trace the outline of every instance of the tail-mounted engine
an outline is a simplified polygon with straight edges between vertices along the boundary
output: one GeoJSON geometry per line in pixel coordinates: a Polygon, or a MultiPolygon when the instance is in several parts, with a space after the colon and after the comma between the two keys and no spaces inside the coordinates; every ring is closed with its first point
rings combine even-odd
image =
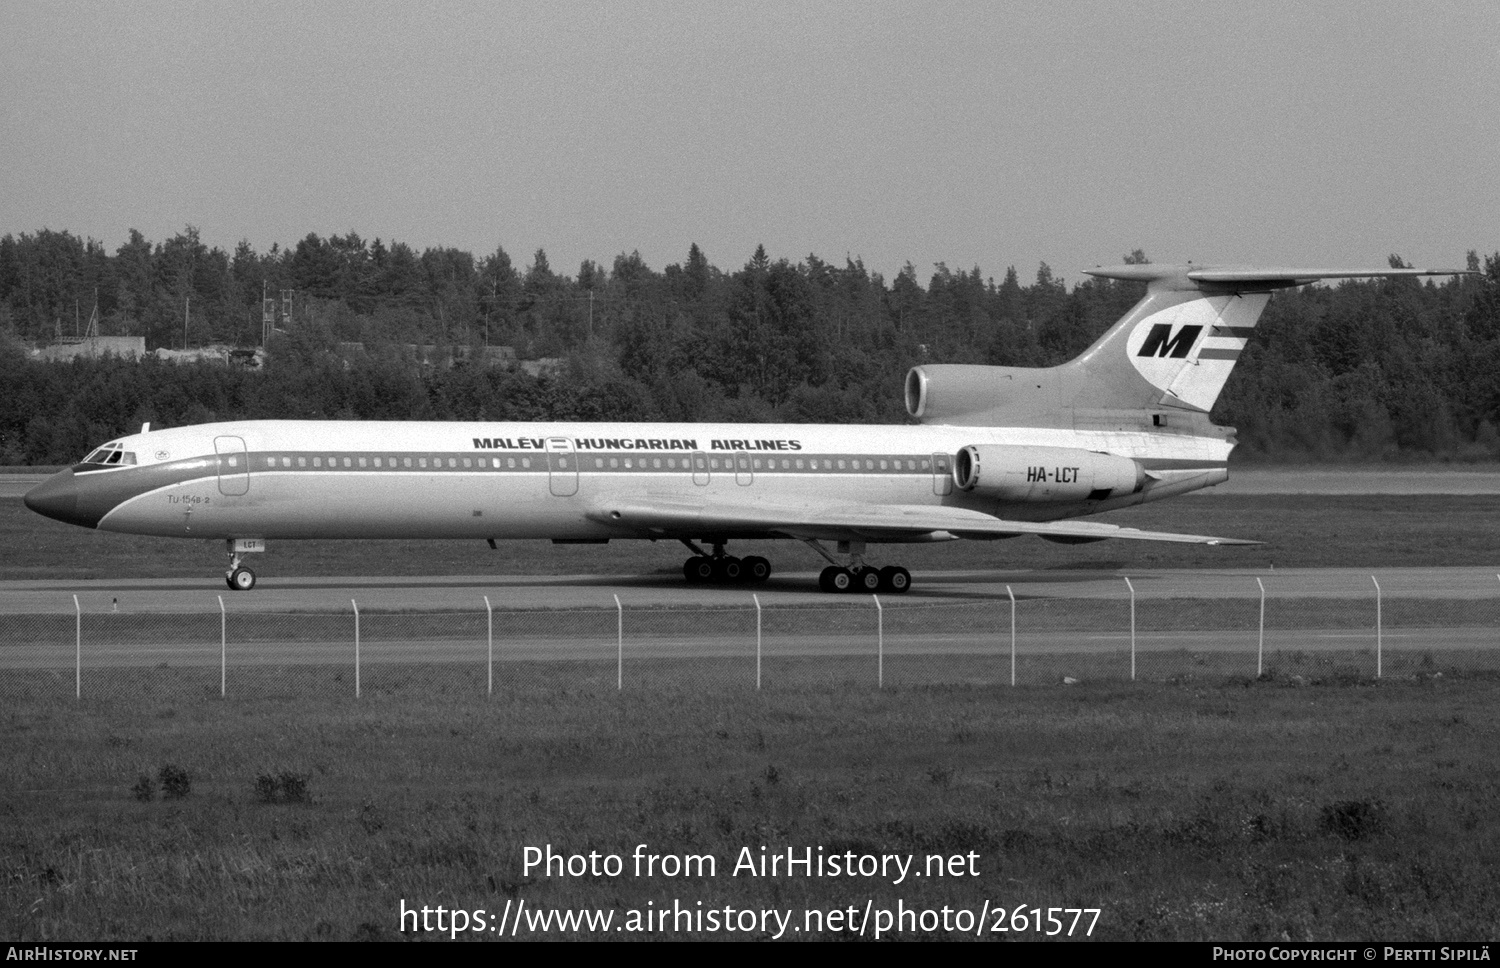
{"type": "Polygon", "coordinates": [[[954,463],[953,476],[956,487],[961,491],[989,499],[1020,502],[1051,502],[1099,500],[1131,494],[1143,487],[1146,477],[1143,467],[1132,459],[1073,448],[1013,446],[1009,445],[970,445],[959,450],[954,463]]]}

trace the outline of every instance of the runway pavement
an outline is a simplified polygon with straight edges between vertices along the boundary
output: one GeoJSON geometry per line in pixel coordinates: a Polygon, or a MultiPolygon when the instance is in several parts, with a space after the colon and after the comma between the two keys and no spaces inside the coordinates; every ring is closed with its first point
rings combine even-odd
{"type": "Polygon", "coordinates": [[[92,688],[112,688],[105,670],[204,667],[227,665],[285,679],[291,668],[353,666],[359,636],[361,663],[370,668],[483,669],[487,662],[577,661],[609,672],[643,660],[701,660],[732,663],[790,660],[950,657],[959,665],[923,665],[932,681],[967,681],[966,676],[1007,678],[1013,613],[1018,653],[1033,682],[1063,676],[1128,678],[1132,643],[1145,677],[1254,673],[1261,649],[1273,665],[1294,655],[1316,655],[1325,674],[1337,662],[1373,676],[1377,644],[1393,668],[1419,672],[1437,661],[1465,668],[1500,668],[1500,576],[1472,568],[1388,568],[1372,572],[1358,569],[1101,571],[979,571],[924,573],[906,596],[827,595],[816,591],[814,573],[778,576],[758,588],[693,587],[665,576],[459,577],[265,579],[252,593],[233,593],[200,579],[0,582],[0,668],[70,678],[75,665],[107,677],[92,688]],[[1267,607],[1263,639],[1257,616],[1263,588],[1267,607]]]}
{"type": "Polygon", "coordinates": [[[1237,467],[1231,469],[1229,480],[1224,484],[1189,495],[1256,495],[1301,494],[1336,495],[1500,495],[1500,467],[1493,465],[1462,465],[1433,468],[1395,468],[1321,465],[1312,467],[1237,467]]]}
{"type": "Polygon", "coordinates": [[[0,473],[0,498],[20,498],[30,489],[45,480],[48,475],[27,473],[21,474],[0,473]]]}
{"type": "MultiPolygon", "coordinates": [[[[84,613],[173,614],[218,613],[222,607],[229,612],[342,612],[357,606],[368,612],[484,611],[486,596],[494,609],[615,609],[615,596],[626,609],[751,608],[756,595],[763,607],[845,607],[870,596],[823,594],[816,589],[816,572],[780,574],[761,586],[691,586],[674,576],[459,576],[264,578],[251,592],[235,592],[211,578],[72,580],[24,580],[0,582],[0,615],[73,615],[76,607],[84,613]]],[[[910,594],[882,598],[890,607],[1007,602],[1010,594],[1022,601],[1045,599],[1129,601],[1132,585],[1138,600],[1163,599],[1247,600],[1266,599],[1363,599],[1388,598],[1469,601],[1500,599],[1500,574],[1483,568],[1364,568],[1099,571],[1095,570],[1005,570],[926,572],[915,575],[910,594]]]]}

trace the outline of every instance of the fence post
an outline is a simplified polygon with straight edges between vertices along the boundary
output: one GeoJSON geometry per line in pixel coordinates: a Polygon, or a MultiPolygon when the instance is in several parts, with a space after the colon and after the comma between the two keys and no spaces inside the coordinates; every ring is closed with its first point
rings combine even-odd
{"type": "Polygon", "coordinates": [[[1257,680],[1263,675],[1264,624],[1265,612],[1265,589],[1262,581],[1258,576],[1256,580],[1260,590],[1259,636],[1258,641],[1257,664],[1257,680]]]}
{"type": "Polygon", "coordinates": [[[75,663],[75,699],[81,699],[81,606],[76,593],[73,597],[75,605],[75,644],[76,648],[75,663]]]}
{"type": "Polygon", "coordinates": [[[225,698],[226,692],[227,668],[227,618],[223,599],[221,594],[218,599],[221,611],[221,698],[225,698]]]}
{"type": "Polygon", "coordinates": [[[487,695],[493,695],[493,614],[491,604],[487,595],[483,597],[487,613],[487,695]]]}
{"type": "Polygon", "coordinates": [[[1376,678],[1380,678],[1382,674],[1383,631],[1382,626],[1382,594],[1380,586],[1375,576],[1371,575],[1372,582],[1374,583],[1377,595],[1377,621],[1376,625],[1377,639],[1377,663],[1376,678]]]}
{"type": "Polygon", "coordinates": [[[1010,600],[1011,608],[1010,673],[1010,683],[1013,688],[1016,684],[1016,601],[1011,586],[1007,584],[1006,589],[1010,600]]]}
{"type": "Polygon", "coordinates": [[[1136,605],[1134,587],[1128,575],[1125,579],[1130,595],[1130,631],[1131,681],[1135,681],[1136,677],[1136,605]]]}
{"type": "Polygon", "coordinates": [[[762,618],[761,605],[758,598],[758,594],[752,594],[756,612],[757,627],[756,632],[756,687],[759,692],[761,688],[762,680],[762,618]]]}
{"type": "Polygon", "coordinates": [[[613,596],[617,606],[617,690],[622,692],[623,686],[623,607],[618,594],[613,596]]]}
{"type": "Polygon", "coordinates": [[[883,607],[879,601],[878,595],[871,595],[877,608],[877,637],[878,671],[878,688],[883,690],[883,607]]]}
{"type": "Polygon", "coordinates": [[[361,693],[360,684],[360,616],[356,600],[350,599],[354,610],[355,668],[356,699],[360,697],[361,693]]]}

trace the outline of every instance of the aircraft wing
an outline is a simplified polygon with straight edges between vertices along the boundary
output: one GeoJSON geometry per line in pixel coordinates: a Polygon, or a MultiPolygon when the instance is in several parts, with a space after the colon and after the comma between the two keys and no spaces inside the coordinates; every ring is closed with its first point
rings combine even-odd
{"type": "Polygon", "coordinates": [[[893,541],[951,537],[988,540],[1031,534],[1066,543],[1081,543],[1111,538],[1216,545],[1253,545],[1261,542],[1220,537],[1148,531],[1102,523],[1071,520],[1044,522],[1006,520],[968,509],[921,505],[874,505],[831,503],[788,505],[722,502],[687,502],[636,497],[599,501],[587,516],[646,536],[701,538],[710,535],[774,534],[797,539],[893,541]]]}

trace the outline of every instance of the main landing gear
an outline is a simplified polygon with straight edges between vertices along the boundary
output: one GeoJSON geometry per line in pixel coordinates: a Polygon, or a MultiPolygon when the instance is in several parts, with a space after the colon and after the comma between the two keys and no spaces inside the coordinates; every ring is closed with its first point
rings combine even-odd
{"type": "MultiPolygon", "coordinates": [[[[802,539],[831,564],[820,573],[819,588],[826,593],[849,592],[891,594],[903,594],[911,587],[910,572],[903,567],[893,565],[877,568],[864,562],[864,542],[839,542],[838,551],[849,555],[850,564],[843,566],[815,539],[802,539]]],[[[683,565],[684,575],[689,584],[757,584],[766,581],[772,572],[768,559],[757,556],[737,558],[724,553],[725,541],[714,542],[712,555],[690,540],[682,539],[682,543],[695,553],[683,565]]]]}
{"type": "Polygon", "coordinates": [[[849,554],[850,564],[845,568],[815,539],[802,540],[831,563],[819,575],[819,589],[827,593],[856,592],[870,594],[903,594],[909,590],[911,583],[910,572],[903,567],[893,565],[877,568],[864,562],[865,542],[839,542],[838,551],[849,554]]]}
{"type": "Polygon", "coordinates": [[[707,553],[692,541],[682,538],[682,543],[695,553],[683,566],[684,575],[689,584],[707,584],[763,583],[771,576],[771,566],[768,560],[759,556],[750,556],[743,559],[724,554],[724,542],[715,542],[713,554],[707,553]]]}

